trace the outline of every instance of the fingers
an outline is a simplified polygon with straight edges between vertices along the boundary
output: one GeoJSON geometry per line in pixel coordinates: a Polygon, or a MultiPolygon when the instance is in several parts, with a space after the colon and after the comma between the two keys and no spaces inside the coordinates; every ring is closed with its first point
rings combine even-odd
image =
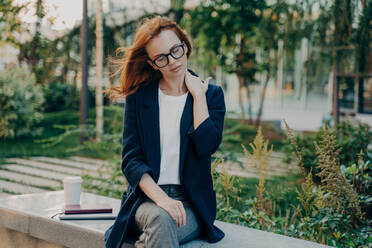
{"type": "Polygon", "coordinates": [[[177,217],[177,223],[179,227],[180,227],[186,224],[186,214],[185,210],[181,201],[177,201],[176,207],[177,217]]]}
{"type": "Polygon", "coordinates": [[[193,95],[196,94],[205,93],[208,89],[209,83],[212,78],[213,77],[207,77],[204,81],[199,78],[199,77],[192,74],[188,71],[186,71],[185,78],[185,83],[187,87],[191,92],[193,95]]]}
{"type": "Polygon", "coordinates": [[[193,75],[188,71],[186,71],[185,78],[185,80],[189,80],[189,78],[193,75]]]}
{"type": "Polygon", "coordinates": [[[177,208],[177,207],[173,209],[172,210],[172,218],[176,223],[179,227],[180,225],[179,214],[177,208]]]}
{"type": "Polygon", "coordinates": [[[183,221],[181,211],[178,205],[176,207],[177,217],[177,221],[176,221],[178,225],[178,227],[182,226],[183,225],[182,223],[183,221]]]}
{"type": "Polygon", "coordinates": [[[181,201],[176,200],[172,200],[168,206],[164,208],[166,211],[177,224],[179,228],[180,227],[186,224],[186,213],[183,205],[181,201]]]}
{"type": "Polygon", "coordinates": [[[182,217],[183,223],[182,221],[183,225],[186,225],[186,212],[182,203],[181,201],[180,211],[181,210],[182,217]]]}
{"type": "Polygon", "coordinates": [[[168,208],[170,209],[166,209],[166,211],[174,221],[178,224],[178,217],[177,217],[178,215],[176,210],[172,208],[168,208]]]}
{"type": "Polygon", "coordinates": [[[211,77],[207,77],[209,78],[205,79],[204,83],[209,84],[209,81],[213,78],[211,77]]]}
{"type": "MultiPolygon", "coordinates": [[[[197,76],[195,76],[188,71],[186,71],[186,78],[192,78],[190,77],[200,78],[197,76]]],[[[211,77],[207,77],[204,81],[200,79],[201,81],[207,84],[208,84],[211,79],[213,78],[211,77]]]]}

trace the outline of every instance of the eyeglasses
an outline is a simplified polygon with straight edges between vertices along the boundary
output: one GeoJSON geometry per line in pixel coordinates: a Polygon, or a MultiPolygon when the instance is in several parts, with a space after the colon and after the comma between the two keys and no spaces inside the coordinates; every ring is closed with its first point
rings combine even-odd
{"type": "Polygon", "coordinates": [[[162,54],[157,57],[153,60],[152,59],[152,63],[158,67],[158,68],[162,68],[168,65],[169,64],[169,60],[168,56],[170,55],[171,56],[175,59],[177,59],[181,58],[184,54],[185,53],[184,46],[185,44],[183,43],[181,44],[176,46],[172,48],[168,54],[162,54]]]}

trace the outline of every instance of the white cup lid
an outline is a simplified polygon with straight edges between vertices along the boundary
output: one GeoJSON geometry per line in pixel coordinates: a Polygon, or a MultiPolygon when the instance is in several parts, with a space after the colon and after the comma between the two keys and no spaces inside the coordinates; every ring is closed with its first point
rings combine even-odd
{"type": "Polygon", "coordinates": [[[70,177],[65,177],[63,178],[63,182],[67,182],[72,183],[82,182],[82,178],[78,176],[68,176],[70,177]]]}

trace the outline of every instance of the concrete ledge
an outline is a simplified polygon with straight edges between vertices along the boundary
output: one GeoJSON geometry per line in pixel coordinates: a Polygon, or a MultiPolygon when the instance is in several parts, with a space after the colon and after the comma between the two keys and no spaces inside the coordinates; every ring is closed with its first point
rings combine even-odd
{"type": "MultiPolygon", "coordinates": [[[[114,220],[67,220],[62,221],[57,218],[50,218],[55,214],[61,211],[64,203],[64,198],[63,191],[53,191],[49,192],[12,196],[0,198],[0,240],[7,242],[5,247],[49,247],[94,248],[104,248],[104,232],[113,224],[114,220]]],[[[216,221],[216,225],[222,229],[226,234],[225,238],[221,241],[215,244],[211,244],[201,240],[195,240],[182,246],[182,248],[207,247],[252,247],[263,248],[276,247],[295,248],[299,247],[308,248],[328,247],[316,243],[258,230],[244,227],[223,222],[216,221]]],[[[118,213],[120,205],[120,200],[83,192],[81,198],[84,203],[107,203],[111,205],[114,213],[118,213]]],[[[135,247],[129,244],[124,244],[123,248],[135,247]]]]}
{"type": "Polygon", "coordinates": [[[0,233],[1,247],[15,248],[17,247],[38,248],[65,248],[65,246],[60,245],[43,240],[33,237],[27,234],[2,227],[0,227],[0,233]]]}

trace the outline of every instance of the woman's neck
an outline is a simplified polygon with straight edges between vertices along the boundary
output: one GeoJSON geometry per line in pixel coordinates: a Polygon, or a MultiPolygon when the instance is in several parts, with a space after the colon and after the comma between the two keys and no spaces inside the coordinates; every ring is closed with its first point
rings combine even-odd
{"type": "Polygon", "coordinates": [[[186,85],[184,81],[184,74],[182,77],[169,79],[162,77],[159,83],[159,88],[165,93],[169,95],[181,95],[185,94],[188,90],[186,85]]]}

